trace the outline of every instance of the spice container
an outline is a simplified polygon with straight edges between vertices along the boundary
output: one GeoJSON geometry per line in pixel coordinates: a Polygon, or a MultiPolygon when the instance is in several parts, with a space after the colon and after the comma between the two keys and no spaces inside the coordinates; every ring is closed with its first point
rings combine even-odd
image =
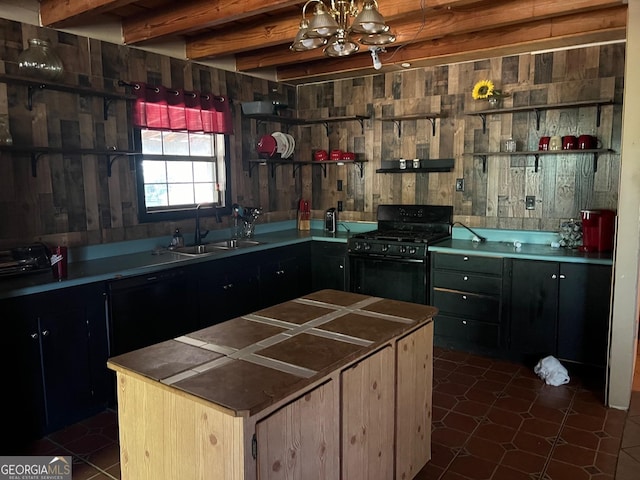
{"type": "Polygon", "coordinates": [[[4,146],[12,145],[13,143],[12,137],[10,133],[9,124],[9,119],[8,115],[0,115],[0,145],[6,145],[4,146]]]}

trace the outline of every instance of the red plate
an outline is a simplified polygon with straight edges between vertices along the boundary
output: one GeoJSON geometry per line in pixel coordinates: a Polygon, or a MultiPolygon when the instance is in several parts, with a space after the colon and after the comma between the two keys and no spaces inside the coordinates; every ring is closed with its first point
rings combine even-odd
{"type": "Polygon", "coordinates": [[[275,154],[277,147],[277,143],[275,138],[271,135],[263,135],[259,141],[257,145],[257,150],[261,157],[267,157],[267,158],[271,157],[275,154]]]}

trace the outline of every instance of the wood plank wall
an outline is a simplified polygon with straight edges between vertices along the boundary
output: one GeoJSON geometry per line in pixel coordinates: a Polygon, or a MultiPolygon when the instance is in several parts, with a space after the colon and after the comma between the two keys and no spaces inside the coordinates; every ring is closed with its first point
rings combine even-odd
{"type": "Polygon", "coordinates": [[[329,208],[342,199],[345,209],[342,219],[374,219],[377,205],[381,203],[420,203],[454,205],[455,219],[469,225],[513,229],[557,230],[563,220],[577,217],[583,208],[617,208],[624,63],[624,43],[531,55],[527,54],[308,85],[298,89],[298,109],[301,116],[313,118],[328,115],[353,114],[371,115],[372,119],[366,121],[364,135],[357,123],[339,124],[328,138],[315,126],[310,134],[302,133],[304,156],[310,156],[315,149],[339,149],[353,151],[368,161],[363,179],[352,165],[330,169],[326,179],[316,174],[311,175],[311,189],[315,208],[329,208]],[[541,157],[537,172],[533,156],[496,156],[488,158],[486,173],[479,158],[467,154],[476,151],[500,151],[502,142],[511,137],[517,141],[519,150],[536,150],[540,136],[595,134],[605,147],[616,152],[600,156],[597,171],[593,172],[593,155],[562,155],[541,157]],[[504,107],[560,103],[584,100],[615,99],[618,105],[603,107],[600,127],[596,127],[596,107],[542,111],[540,130],[536,130],[534,113],[487,115],[487,131],[483,134],[481,119],[464,113],[487,108],[486,101],[472,99],[471,92],[476,81],[488,78],[509,95],[504,101],[504,107]],[[455,167],[451,173],[375,173],[385,160],[455,158],[455,167]],[[379,121],[382,117],[406,115],[439,112],[444,118],[436,120],[436,134],[432,135],[430,122],[425,119],[403,121],[401,137],[394,123],[379,121]],[[536,195],[535,210],[525,210],[526,195],[536,195]],[[465,192],[455,192],[456,178],[464,178],[465,192]],[[337,179],[345,181],[345,190],[336,191],[337,179]]]}
{"type": "MultiPolygon", "coordinates": [[[[504,105],[521,105],[607,98],[623,99],[624,44],[610,45],[536,55],[523,55],[311,84],[297,88],[122,46],[0,19],[0,72],[17,74],[17,58],[30,37],[48,39],[65,63],[64,83],[123,92],[117,80],[138,81],[228,95],[233,101],[235,135],[231,138],[233,200],[247,206],[263,206],[265,222],[294,219],[299,197],[310,199],[314,218],[322,218],[324,210],[343,200],[342,220],[374,220],[378,203],[425,203],[454,205],[455,218],[471,226],[556,230],[562,219],[576,217],[581,208],[616,208],[618,188],[621,105],[603,107],[601,127],[595,129],[595,108],[543,112],[540,131],[535,131],[533,114],[489,115],[487,134],[482,133],[480,119],[463,113],[478,107],[470,93],[475,81],[488,78],[510,94],[504,105]],[[311,160],[313,151],[321,148],[353,151],[367,161],[362,172],[354,165],[330,166],[325,170],[307,165],[295,170],[287,165],[273,169],[249,164],[260,135],[286,129],[277,123],[258,123],[242,116],[239,103],[267,97],[275,88],[302,117],[313,118],[340,115],[368,114],[363,130],[358,122],[331,123],[328,137],[324,125],[293,127],[289,131],[297,140],[295,159],[311,160]],[[521,148],[534,149],[541,134],[566,133],[593,133],[617,153],[601,157],[595,175],[590,156],[544,157],[535,173],[531,157],[491,157],[484,173],[479,160],[464,153],[499,148],[500,142],[512,135],[521,148]],[[455,158],[453,173],[376,174],[383,161],[401,158],[455,158]],[[410,114],[436,111],[447,116],[437,121],[435,137],[428,120],[403,121],[401,138],[394,123],[378,121],[382,116],[410,114]],[[533,211],[524,210],[524,195],[535,195],[539,202],[533,211]],[[454,192],[455,178],[465,178],[465,192],[454,192]],[[343,180],[343,191],[337,191],[337,180],[343,180]]],[[[43,155],[37,162],[37,177],[32,177],[29,156],[0,152],[0,249],[35,241],[75,246],[170,235],[177,226],[190,233],[193,221],[139,224],[137,214],[134,162],[122,157],[114,160],[112,177],[108,176],[105,156],[43,155]]],[[[0,114],[8,114],[14,145],[96,148],[111,146],[128,149],[130,134],[127,102],[111,102],[107,121],[102,118],[102,99],[52,91],[36,92],[32,112],[26,109],[26,87],[0,84],[0,114]]],[[[211,229],[228,227],[205,218],[203,227],[211,229]]]]}

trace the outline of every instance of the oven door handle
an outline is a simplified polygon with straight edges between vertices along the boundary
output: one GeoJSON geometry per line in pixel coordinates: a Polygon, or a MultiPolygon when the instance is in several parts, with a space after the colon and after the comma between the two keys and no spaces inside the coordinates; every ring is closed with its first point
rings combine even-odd
{"type": "Polygon", "coordinates": [[[397,256],[389,255],[367,254],[362,255],[358,254],[349,253],[348,258],[367,259],[379,261],[393,261],[399,263],[414,263],[418,264],[427,262],[425,258],[409,258],[397,256]]]}

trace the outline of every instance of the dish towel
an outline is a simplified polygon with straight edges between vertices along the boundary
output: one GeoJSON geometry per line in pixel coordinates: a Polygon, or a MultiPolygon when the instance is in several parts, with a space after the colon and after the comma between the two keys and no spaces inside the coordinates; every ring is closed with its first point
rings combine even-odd
{"type": "Polygon", "coordinates": [[[567,369],[553,356],[547,356],[539,361],[537,365],[534,368],[534,372],[549,385],[558,386],[568,383],[570,380],[567,369]]]}

